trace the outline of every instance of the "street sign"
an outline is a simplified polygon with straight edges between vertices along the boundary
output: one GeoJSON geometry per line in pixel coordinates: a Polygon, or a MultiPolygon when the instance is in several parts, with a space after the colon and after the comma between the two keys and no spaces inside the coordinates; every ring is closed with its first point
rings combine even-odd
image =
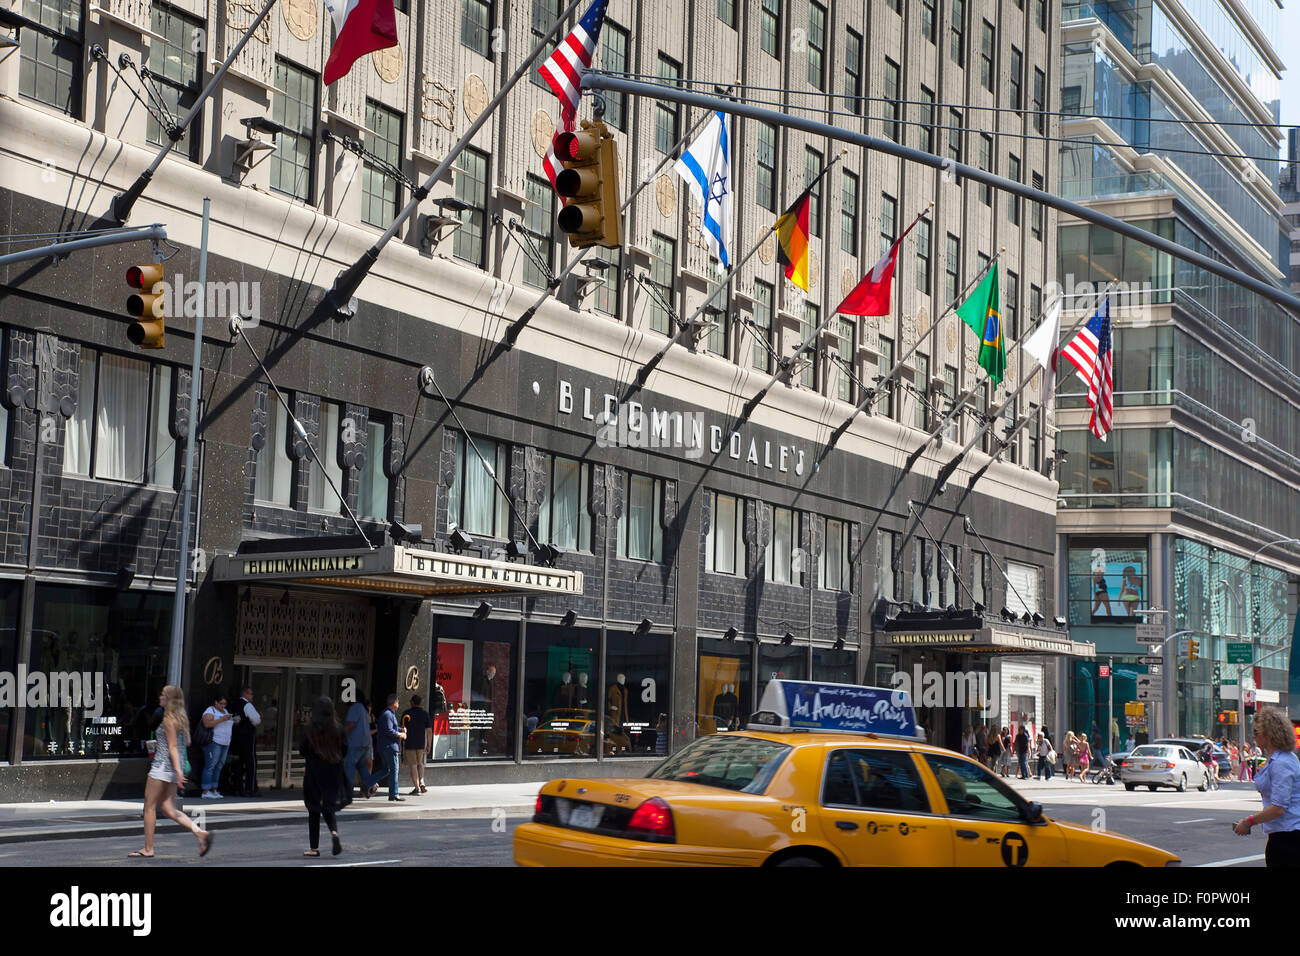
{"type": "Polygon", "coordinates": [[[1163,663],[1163,657],[1154,655],[1152,656],[1143,656],[1138,658],[1139,664],[1150,665],[1159,665],[1163,663]]]}
{"type": "Polygon", "coordinates": [[[1248,642],[1230,642],[1226,644],[1227,652],[1227,657],[1226,659],[1228,664],[1241,664],[1248,665],[1252,664],[1252,645],[1248,642]]]}
{"type": "Polygon", "coordinates": [[[1160,624],[1152,624],[1140,623],[1135,625],[1135,634],[1137,642],[1142,643],[1153,643],[1162,644],[1166,636],[1166,630],[1164,625],[1160,624]]]}
{"type": "Polygon", "coordinates": [[[1153,676],[1157,676],[1160,674],[1162,665],[1152,664],[1148,666],[1148,673],[1153,676]]]}
{"type": "Polygon", "coordinates": [[[1140,701],[1156,701],[1162,699],[1162,691],[1161,682],[1150,675],[1139,675],[1136,679],[1136,698],[1140,701]]]}
{"type": "Polygon", "coordinates": [[[1150,654],[1155,655],[1162,654],[1165,645],[1162,643],[1150,643],[1146,645],[1150,654]]]}
{"type": "Polygon", "coordinates": [[[1109,665],[1104,665],[1099,665],[1098,674],[1100,678],[1108,678],[1110,675],[1110,669],[1109,665]]]}

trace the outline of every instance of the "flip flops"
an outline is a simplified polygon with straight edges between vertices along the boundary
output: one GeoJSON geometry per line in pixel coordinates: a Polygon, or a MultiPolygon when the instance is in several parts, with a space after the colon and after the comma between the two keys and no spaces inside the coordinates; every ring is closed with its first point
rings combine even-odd
{"type": "Polygon", "coordinates": [[[129,852],[128,857],[133,858],[143,858],[152,859],[156,855],[153,853],[146,853],[142,850],[129,852]]]}
{"type": "Polygon", "coordinates": [[[209,851],[213,841],[213,835],[209,832],[205,831],[203,836],[199,838],[200,840],[200,849],[199,856],[202,857],[206,855],[209,851]]]}

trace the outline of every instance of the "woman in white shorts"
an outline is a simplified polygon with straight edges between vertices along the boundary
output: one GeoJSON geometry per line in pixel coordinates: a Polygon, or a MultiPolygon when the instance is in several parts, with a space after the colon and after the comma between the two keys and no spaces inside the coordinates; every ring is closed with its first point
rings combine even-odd
{"type": "Polygon", "coordinates": [[[179,788],[186,784],[185,750],[189,742],[189,725],[181,688],[168,684],[161,693],[158,701],[164,712],[162,721],[155,733],[155,744],[153,760],[147,776],[144,803],[144,848],[127,855],[131,857],[154,858],[154,838],[157,811],[160,807],[165,816],[194,833],[199,843],[200,856],[206,855],[212,843],[211,834],[203,830],[189,817],[175,810],[174,798],[179,788]]]}

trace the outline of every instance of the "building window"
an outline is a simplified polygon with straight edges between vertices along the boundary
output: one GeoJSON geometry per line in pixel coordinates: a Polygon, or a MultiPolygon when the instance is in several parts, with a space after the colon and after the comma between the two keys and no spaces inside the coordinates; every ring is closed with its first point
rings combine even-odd
{"type": "MultiPolygon", "coordinates": [[[[397,214],[399,198],[399,184],[391,175],[367,162],[364,167],[362,198],[363,223],[386,229],[397,214]]],[[[366,105],[366,127],[376,135],[368,139],[367,147],[377,158],[396,168],[402,167],[403,143],[403,115],[367,98],[366,105]]]]}
{"type": "Polygon", "coordinates": [[[722,21],[725,25],[734,29],[736,26],[736,0],[717,0],[716,10],[718,19],[722,21]]]}
{"type": "Polygon", "coordinates": [[[900,66],[887,58],[885,62],[884,85],[884,100],[885,136],[899,143],[901,109],[900,98],[900,66]]]}
{"type": "Polygon", "coordinates": [[[952,0],[950,34],[950,51],[951,59],[960,67],[964,67],[965,45],[965,0],[952,0]]]}
{"type": "MultiPolygon", "coordinates": [[[[601,68],[613,74],[627,71],[629,39],[628,30],[607,19],[601,33],[601,68]]],[[[621,130],[627,130],[627,93],[602,91],[606,104],[604,119],[606,123],[621,130]]]]}
{"type": "Polygon", "coordinates": [[[923,219],[917,225],[917,257],[916,284],[918,291],[929,296],[931,287],[931,225],[929,221],[923,219]]]}
{"type": "Polygon", "coordinates": [[[772,308],[774,289],[771,284],[755,280],[754,296],[751,363],[754,368],[767,372],[771,372],[771,359],[770,344],[772,308]]]}
{"type": "Polygon", "coordinates": [[[1017,111],[1023,111],[1023,98],[1022,94],[1023,76],[1023,57],[1020,50],[1012,45],[1011,50],[1010,73],[1010,98],[1011,108],[1017,111]]]}
{"type": "Polygon", "coordinates": [[[174,487],[175,445],[168,428],[172,406],[172,368],[83,347],[81,351],[77,409],[65,425],[64,472],[101,479],[174,487]]]}
{"type": "Polygon", "coordinates": [[[1048,19],[1047,12],[1048,9],[1047,0],[1035,0],[1035,20],[1040,31],[1046,32],[1048,19]]]}
{"type": "Polygon", "coordinates": [[[949,109],[949,127],[947,133],[947,156],[953,163],[960,163],[962,155],[961,147],[963,126],[962,125],[962,115],[960,111],[953,109],[949,109]]]}
{"type": "Polygon", "coordinates": [[[654,331],[666,335],[670,334],[672,316],[669,309],[674,307],[673,283],[675,272],[675,240],[654,232],[651,239],[651,257],[649,283],[658,294],[649,296],[650,320],[650,328],[654,331]]]}
{"type": "MultiPolygon", "coordinates": [[[[548,33],[563,11],[562,0],[531,0],[531,32],[534,47],[548,33]]],[[[541,89],[550,91],[550,87],[540,72],[540,68],[550,54],[544,49],[535,59],[529,72],[530,82],[541,89]]],[[[602,67],[610,70],[605,52],[606,44],[603,33],[602,38],[602,67]]],[[[606,20],[605,31],[611,26],[606,20]]],[[[615,95],[611,93],[606,104],[615,95]]],[[[606,120],[610,119],[607,111],[606,120]]]]}
{"type": "MultiPolygon", "coordinates": [[[[1035,239],[1042,241],[1044,220],[1044,203],[1034,201],[1031,205],[1031,233],[1035,239]]],[[[1042,190],[1044,186],[1043,175],[1034,171],[1031,175],[1031,184],[1034,189],[1042,190]]]]}
{"type": "Polygon", "coordinates": [[[777,131],[775,126],[759,123],[757,127],[757,173],[756,180],[758,205],[770,211],[776,211],[776,183],[777,131]]]}
{"type": "Polygon", "coordinates": [[[365,460],[358,473],[358,513],[363,516],[386,520],[389,516],[389,480],[384,467],[387,456],[387,444],[389,425],[372,413],[367,422],[367,446],[365,460]]]}
{"type": "Polygon", "coordinates": [[[82,114],[83,65],[85,61],[81,0],[24,0],[21,13],[34,22],[35,27],[20,30],[19,93],[59,110],[79,120],[82,114]]]}
{"type": "Polygon", "coordinates": [[[843,521],[827,518],[825,525],[824,547],[819,558],[819,580],[821,588],[834,591],[851,591],[851,581],[849,543],[849,524],[843,521]]]}
{"type": "Polygon", "coordinates": [[[542,454],[541,458],[546,481],[546,490],[539,509],[538,534],[540,539],[562,549],[591,551],[592,521],[586,506],[590,495],[590,464],[569,458],[542,454]]]}
{"type": "Polygon", "coordinates": [[[314,196],[315,127],[317,111],[317,77],[277,56],[272,119],[284,127],[284,131],[277,136],[278,144],[271,158],[270,183],[272,189],[311,204],[314,196]]]}
{"type": "MultiPolygon", "coordinates": [[[[988,410],[988,380],[980,383],[977,388],[974,403],[974,409],[982,416],[986,415],[988,410]]],[[[982,422],[976,426],[981,428],[981,435],[980,446],[982,451],[987,454],[989,449],[989,437],[991,429],[982,427],[982,422]]]]}
{"type": "Polygon", "coordinates": [[[780,58],[780,14],[781,0],[762,0],[761,4],[760,27],[760,39],[761,49],[766,53],[775,58],[780,58]]]}
{"type": "MultiPolygon", "coordinates": [[[[677,105],[661,100],[656,100],[656,123],[655,127],[656,147],[660,152],[667,154],[672,153],[679,138],[679,123],[680,109],[677,105]]],[[[681,65],[660,52],[658,59],[658,74],[660,80],[677,81],[681,79],[681,65]]]]}
{"type": "Polygon", "coordinates": [[[1029,420],[1026,429],[1028,433],[1026,466],[1037,471],[1041,466],[1040,457],[1040,443],[1041,439],[1039,407],[1031,403],[1028,407],[1029,420]]]}
{"type": "MultiPolygon", "coordinates": [[[[957,384],[958,372],[955,366],[944,365],[944,379],[943,392],[946,403],[942,411],[945,415],[955,406],[957,395],[957,384]]],[[[956,442],[958,438],[959,419],[955,415],[944,429],[943,437],[947,440],[956,442]]]]}
{"type": "Polygon", "coordinates": [[[827,9],[814,1],[809,6],[808,52],[807,59],[807,78],[810,85],[819,90],[824,89],[825,83],[824,71],[827,9]]]}
{"type": "Polygon", "coordinates": [[[267,408],[266,431],[264,445],[257,451],[254,501],[287,507],[291,505],[291,494],[293,483],[293,462],[288,455],[287,444],[291,433],[288,412],[273,390],[269,390],[266,395],[267,408]]]}
{"type": "Polygon", "coordinates": [[[1007,584],[1005,606],[1019,615],[1030,614],[1039,611],[1038,578],[1038,567],[1008,559],[1006,563],[1007,584]]]}
{"type": "Polygon", "coordinates": [[[509,510],[505,494],[498,487],[494,478],[499,478],[503,488],[506,475],[506,445],[483,438],[467,439],[464,434],[455,433],[456,461],[451,487],[448,492],[448,532],[457,527],[468,534],[500,539],[507,538],[509,510]]]}
{"type": "Polygon", "coordinates": [[[955,546],[939,544],[938,548],[937,559],[940,566],[939,570],[940,578],[938,602],[940,606],[946,607],[955,605],[960,606],[961,602],[956,584],[960,577],[959,549],[955,546]]]}
{"type": "Polygon", "coordinates": [[[1040,288],[1036,285],[1031,284],[1030,288],[1029,311],[1030,321],[1034,322],[1042,315],[1042,293],[1040,288]]]}
{"type": "Polygon", "coordinates": [[[705,570],[712,573],[744,575],[745,571],[745,549],[742,532],[744,515],[744,500],[733,496],[710,492],[711,518],[706,539],[705,570]]]}
{"type": "MultiPolygon", "coordinates": [[[[835,351],[844,363],[851,366],[856,350],[856,319],[851,317],[838,319],[838,334],[835,351]]],[[[854,401],[853,384],[843,366],[835,369],[837,382],[836,391],[837,396],[841,401],[850,402],[854,401]]]]}
{"type": "MultiPolygon", "coordinates": [[[[161,3],[153,3],[151,18],[152,32],[164,40],[152,40],[148,63],[150,75],[154,81],[153,91],[166,107],[168,112],[179,120],[189,113],[200,92],[199,78],[202,71],[199,53],[203,48],[202,38],[205,34],[205,22],[161,3]]],[[[181,139],[171,147],[194,162],[200,161],[201,115],[196,117],[181,139]]],[[[166,132],[151,112],[148,118],[147,141],[160,147],[170,142],[166,132]]]]}
{"type": "Polygon", "coordinates": [[[884,256],[889,252],[897,232],[897,202],[894,197],[887,194],[882,194],[881,229],[880,236],[881,240],[880,255],[884,256]]]}
{"type": "MultiPolygon", "coordinates": [[[[980,138],[979,161],[979,168],[987,172],[993,172],[992,153],[993,139],[990,134],[981,134],[980,138]]],[[[992,187],[986,183],[979,183],[979,194],[980,202],[987,206],[991,206],[992,200],[992,187]]]]}
{"type": "Polygon", "coordinates": [[[486,247],[486,211],[488,200],[488,154],[472,148],[465,148],[457,159],[455,177],[455,197],[471,206],[460,213],[461,226],[456,230],[453,245],[454,256],[479,268],[485,267],[486,247]]]}
{"type": "Polygon", "coordinates": [[[1018,436],[1012,437],[1016,421],[1016,401],[1012,399],[1007,401],[1002,413],[1003,421],[1003,436],[1007,443],[1005,450],[1005,459],[1011,463],[1019,463],[1019,441],[1018,436]]]}
{"type": "Polygon", "coordinates": [[[841,246],[843,251],[856,257],[858,251],[858,179],[857,175],[845,169],[842,176],[841,231],[841,246]]]}
{"type": "Polygon", "coordinates": [[[934,92],[922,86],[920,92],[919,114],[920,126],[920,148],[924,153],[934,153],[935,97],[934,92]]]}
{"type": "Polygon", "coordinates": [[[1019,295],[1020,289],[1018,273],[1009,270],[1006,274],[1006,290],[1003,304],[1004,322],[1007,342],[1015,342],[1019,336],[1020,326],[1019,295]]]}
{"type": "Polygon", "coordinates": [[[617,556],[624,559],[661,562],[663,541],[661,511],[662,482],[657,479],[625,472],[623,476],[624,486],[624,512],[618,519],[617,536],[617,556]]]}
{"type": "Polygon", "coordinates": [[[340,407],[337,403],[322,401],[320,405],[318,440],[310,471],[308,509],[336,514],[342,510],[339,492],[343,487],[343,474],[339,453],[340,407]]]}
{"type": "Polygon", "coordinates": [[[811,351],[802,353],[795,358],[804,362],[799,382],[805,387],[816,390],[817,384],[817,351],[813,340],[815,331],[820,324],[820,307],[805,298],[802,319],[799,330],[801,344],[809,342],[811,351]]]}
{"type": "Polygon", "coordinates": [[[529,237],[533,248],[539,257],[538,262],[530,255],[525,256],[523,267],[523,282],[537,288],[546,288],[550,280],[550,271],[553,260],[553,246],[555,206],[554,193],[547,182],[529,173],[526,184],[524,228],[529,237]]]}
{"type": "Polygon", "coordinates": [[[799,523],[794,510],[767,505],[771,535],[771,543],[765,553],[765,579],[770,582],[786,584],[800,584],[803,551],[797,546],[799,523]]]}
{"type": "MultiPolygon", "coordinates": [[[[716,302],[707,307],[702,317],[712,323],[705,341],[706,350],[710,353],[725,358],[729,358],[728,338],[729,326],[729,316],[725,307],[717,305],[716,302]]],[[[715,257],[709,256],[709,274],[718,276],[722,271],[720,263],[715,257]]]]}
{"type": "Polygon", "coordinates": [[[846,110],[861,116],[863,111],[862,88],[862,69],[863,41],[862,36],[850,28],[846,32],[843,89],[846,110]]]}
{"type": "MultiPolygon", "coordinates": [[[[894,361],[894,343],[892,339],[882,336],[879,339],[878,373],[877,378],[882,381],[887,374],[893,369],[894,361]]],[[[892,420],[894,416],[894,398],[895,390],[892,383],[882,393],[881,407],[883,416],[892,420]]]]}
{"type": "Polygon", "coordinates": [[[981,84],[986,91],[993,93],[994,89],[995,35],[995,27],[985,19],[982,23],[981,58],[981,84]]]}
{"type": "Polygon", "coordinates": [[[888,5],[894,13],[901,15],[902,9],[902,0],[887,0],[888,5]]]}
{"type": "Polygon", "coordinates": [[[461,44],[484,57],[491,58],[490,42],[492,18],[492,3],[488,0],[462,0],[461,32],[460,37],[461,44]]]}
{"type": "Polygon", "coordinates": [[[1033,108],[1034,112],[1033,123],[1035,131],[1041,134],[1045,132],[1046,122],[1045,104],[1046,100],[1045,84],[1046,80],[1044,71],[1035,67],[1033,83],[1033,108]]]}
{"type": "Polygon", "coordinates": [[[959,289],[960,263],[960,240],[951,234],[947,234],[946,241],[945,276],[945,301],[951,305],[955,303],[959,289]]]}
{"type": "Polygon", "coordinates": [[[986,581],[986,568],[987,554],[976,552],[971,554],[971,593],[973,601],[987,606],[986,581]]]}
{"type": "Polygon", "coordinates": [[[920,28],[923,37],[932,44],[936,42],[937,30],[936,0],[921,0],[920,28]]]}
{"type": "Polygon", "coordinates": [[[810,201],[809,206],[809,227],[811,236],[818,237],[822,235],[822,187],[821,176],[823,168],[823,155],[818,151],[806,146],[805,153],[805,184],[809,190],[810,201]]]}
{"type": "Polygon", "coordinates": [[[894,567],[894,560],[897,547],[897,533],[881,530],[877,534],[876,567],[876,596],[892,602],[897,599],[897,583],[894,567]]]}
{"type": "Polygon", "coordinates": [[[929,430],[929,396],[930,364],[929,357],[923,354],[917,353],[915,357],[914,386],[915,393],[914,418],[914,426],[923,430],[929,430]]]}
{"type": "Polygon", "coordinates": [[[619,314],[622,273],[622,250],[604,250],[602,254],[610,259],[604,267],[589,266],[588,274],[594,278],[603,279],[592,294],[592,306],[598,312],[616,318],[619,314]]]}

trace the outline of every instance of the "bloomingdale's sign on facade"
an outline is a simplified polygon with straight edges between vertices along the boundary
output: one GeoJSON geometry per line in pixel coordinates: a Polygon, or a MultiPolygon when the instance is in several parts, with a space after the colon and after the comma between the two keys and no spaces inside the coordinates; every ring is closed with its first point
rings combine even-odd
{"type": "Polygon", "coordinates": [[[802,448],[760,439],[740,430],[727,432],[722,426],[708,423],[703,412],[687,412],[646,406],[631,400],[620,405],[617,396],[608,393],[598,396],[588,387],[582,387],[580,397],[570,381],[559,380],[556,410],[563,415],[580,415],[583,419],[597,423],[596,440],[599,447],[661,448],[682,449],[688,458],[700,458],[707,452],[715,455],[728,454],[730,458],[777,472],[803,476],[806,468],[806,451],[802,448]]]}

